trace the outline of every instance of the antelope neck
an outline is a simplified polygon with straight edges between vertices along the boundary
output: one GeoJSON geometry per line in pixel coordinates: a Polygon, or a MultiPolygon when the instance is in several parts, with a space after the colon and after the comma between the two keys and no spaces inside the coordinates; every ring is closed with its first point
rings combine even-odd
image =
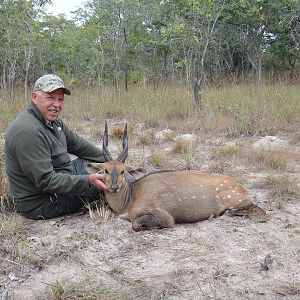
{"type": "Polygon", "coordinates": [[[113,193],[105,192],[106,199],[109,205],[112,209],[114,212],[121,213],[127,210],[131,200],[131,185],[127,182],[125,182],[125,183],[121,188],[118,193],[113,193]]]}

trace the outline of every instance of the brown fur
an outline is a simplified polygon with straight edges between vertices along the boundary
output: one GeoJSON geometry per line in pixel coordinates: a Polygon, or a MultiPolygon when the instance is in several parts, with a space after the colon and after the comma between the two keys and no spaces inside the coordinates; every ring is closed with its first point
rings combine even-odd
{"type": "Polygon", "coordinates": [[[110,161],[103,164],[91,164],[86,167],[89,172],[93,172],[96,170],[106,169],[105,183],[110,187],[112,184],[112,179],[110,175],[113,170],[117,170],[118,176],[116,183],[120,188],[117,193],[105,192],[106,198],[111,208],[119,214],[126,214],[128,219],[132,221],[132,226],[134,231],[156,228],[173,227],[175,223],[191,223],[207,219],[213,216],[217,216],[230,209],[247,211],[247,208],[255,206],[247,195],[245,189],[231,177],[223,175],[206,173],[194,170],[158,172],[144,176],[130,184],[125,179],[125,172],[134,174],[135,170],[118,161],[110,161]],[[94,171],[90,171],[93,167],[94,171]]]}

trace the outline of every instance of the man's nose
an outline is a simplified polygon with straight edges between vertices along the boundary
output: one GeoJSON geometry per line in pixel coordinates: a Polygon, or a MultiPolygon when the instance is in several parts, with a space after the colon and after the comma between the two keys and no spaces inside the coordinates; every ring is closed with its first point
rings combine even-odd
{"type": "Polygon", "coordinates": [[[62,104],[61,103],[58,99],[54,99],[53,104],[54,106],[58,107],[62,104]]]}

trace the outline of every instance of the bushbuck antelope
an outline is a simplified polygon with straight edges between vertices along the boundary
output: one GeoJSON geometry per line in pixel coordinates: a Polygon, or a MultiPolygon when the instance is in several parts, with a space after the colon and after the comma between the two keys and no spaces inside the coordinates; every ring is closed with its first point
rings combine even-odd
{"type": "Polygon", "coordinates": [[[200,221],[211,217],[220,215],[223,212],[230,209],[236,211],[238,215],[245,215],[245,211],[259,212],[257,214],[265,215],[264,211],[252,203],[251,199],[246,194],[246,190],[230,176],[207,173],[195,170],[164,170],[158,171],[143,175],[140,179],[130,180],[130,177],[142,171],[139,169],[134,169],[124,164],[128,154],[128,147],[127,124],[125,126],[123,137],[123,150],[116,160],[113,159],[108,149],[108,134],[107,123],[105,123],[105,128],[103,140],[103,151],[106,161],[105,163],[88,163],[85,167],[89,173],[103,172],[105,176],[104,180],[109,189],[105,194],[106,199],[112,210],[118,214],[122,218],[132,221],[132,227],[134,231],[156,228],[173,227],[175,223],[188,223],[200,221]]]}

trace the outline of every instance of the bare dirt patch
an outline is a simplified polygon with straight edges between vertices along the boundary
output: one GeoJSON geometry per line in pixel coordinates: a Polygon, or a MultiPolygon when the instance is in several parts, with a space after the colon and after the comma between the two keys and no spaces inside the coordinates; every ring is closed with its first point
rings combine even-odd
{"type": "MultiPolygon", "coordinates": [[[[155,137],[149,144],[144,137],[148,134],[140,128],[133,130],[130,136],[129,158],[128,163],[137,166],[142,165],[152,169],[151,156],[154,151],[164,154],[161,159],[162,166],[187,167],[191,165],[206,171],[216,171],[232,175],[247,188],[254,202],[266,210],[270,218],[264,223],[240,217],[231,217],[226,213],[220,217],[192,224],[177,225],[171,229],[155,230],[143,232],[133,232],[129,222],[113,217],[103,220],[99,216],[92,219],[88,212],[81,212],[73,215],[46,221],[23,220],[24,227],[14,246],[17,250],[2,257],[0,278],[1,292],[8,291],[8,299],[172,299],[300,299],[300,202],[298,190],[300,183],[299,145],[289,145],[289,151],[283,151],[287,164],[284,170],[262,169],[257,167],[242,155],[239,155],[241,149],[248,149],[258,138],[241,137],[234,139],[223,136],[212,136],[187,132],[194,135],[191,149],[181,153],[172,150],[176,143],[171,134],[155,143],[155,137]],[[272,185],[264,184],[266,177],[275,173],[289,177],[293,184],[293,196],[287,197],[272,193],[272,185]],[[235,151],[228,150],[234,143],[235,151]]],[[[117,154],[119,141],[111,140],[112,147],[117,154]]]]}

